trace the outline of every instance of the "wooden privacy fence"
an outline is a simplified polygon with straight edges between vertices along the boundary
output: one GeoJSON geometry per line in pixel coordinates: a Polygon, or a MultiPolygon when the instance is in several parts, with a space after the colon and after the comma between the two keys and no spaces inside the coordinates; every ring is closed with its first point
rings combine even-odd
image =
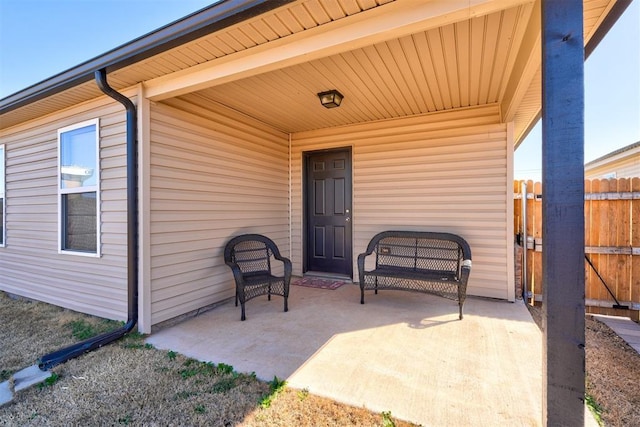
{"type": "MultiPolygon", "coordinates": [[[[585,255],[590,260],[585,259],[585,297],[588,313],[595,313],[630,317],[636,321],[640,320],[640,178],[585,181],[585,255]]],[[[542,233],[542,207],[543,189],[541,183],[529,181],[514,181],[514,222],[517,244],[527,248],[525,261],[516,254],[516,282],[526,289],[525,298],[531,303],[542,300],[544,284],[542,280],[542,247],[544,240],[542,233]]],[[[517,254],[524,252],[520,249],[517,254]]]]}

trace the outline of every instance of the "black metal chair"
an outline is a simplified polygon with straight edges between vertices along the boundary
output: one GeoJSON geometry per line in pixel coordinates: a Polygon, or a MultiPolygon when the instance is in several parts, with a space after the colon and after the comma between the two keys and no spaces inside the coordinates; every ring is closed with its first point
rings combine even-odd
{"type": "Polygon", "coordinates": [[[288,298],[292,269],[291,261],[281,255],[275,243],[267,237],[257,234],[245,234],[233,238],[226,244],[224,254],[225,263],[230,267],[233,273],[236,285],[236,296],[235,303],[237,307],[239,300],[241,307],[241,320],[245,321],[245,302],[260,295],[268,295],[269,301],[272,294],[284,296],[284,311],[288,312],[288,298]],[[284,271],[284,276],[275,276],[272,271],[272,258],[283,263],[284,271]]]}

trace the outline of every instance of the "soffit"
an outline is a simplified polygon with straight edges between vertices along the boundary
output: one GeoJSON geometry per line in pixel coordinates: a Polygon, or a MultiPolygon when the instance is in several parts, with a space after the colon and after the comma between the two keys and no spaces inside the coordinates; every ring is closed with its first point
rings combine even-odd
{"type": "Polygon", "coordinates": [[[251,19],[170,50],[142,62],[110,74],[109,79],[114,86],[127,87],[142,81],[146,81],[217,59],[305,31],[394,1],[390,0],[304,0],[281,7],[272,12],[251,19]]]}
{"type": "MultiPolygon", "coordinates": [[[[210,88],[197,93],[197,97],[225,105],[289,132],[494,103],[501,103],[532,8],[533,1],[520,6],[394,39],[210,88]],[[317,92],[334,88],[343,91],[345,102],[339,109],[327,110],[320,106],[316,96],[317,92]]],[[[389,3],[394,0],[301,0],[178,47],[109,74],[109,83],[118,90],[279,39],[389,3]]],[[[3,128],[55,112],[103,95],[93,82],[87,82],[38,102],[9,112],[0,118],[3,128]]],[[[524,135],[540,110],[539,74],[530,73],[533,77],[514,117],[516,141],[524,135]]],[[[585,0],[585,43],[605,17],[615,0],[585,0]]]]}
{"type": "MultiPolygon", "coordinates": [[[[536,123],[540,115],[541,110],[542,92],[542,79],[541,66],[538,65],[537,71],[534,75],[514,117],[514,134],[516,147],[522,142],[536,123]]],[[[584,0],[583,15],[583,19],[584,43],[587,44],[594,35],[597,29],[617,1],[615,0],[584,0]]],[[[541,58],[541,51],[538,49],[536,55],[541,58]]]]}
{"type": "Polygon", "coordinates": [[[198,92],[199,96],[245,113],[286,132],[294,132],[426,113],[496,103],[500,100],[518,52],[518,48],[532,9],[532,3],[375,44],[362,48],[209,88],[198,92]],[[339,108],[328,110],[320,106],[316,93],[335,88],[346,97],[339,108]]]}
{"type": "MultiPolygon", "coordinates": [[[[301,0],[211,34],[156,55],[149,59],[109,73],[108,78],[111,87],[120,90],[157,77],[184,69],[281,38],[371,9],[396,0],[301,0]]],[[[0,128],[6,128],[31,119],[37,118],[103,95],[94,82],[90,81],[64,91],[40,101],[4,114],[0,119],[0,128]]]]}

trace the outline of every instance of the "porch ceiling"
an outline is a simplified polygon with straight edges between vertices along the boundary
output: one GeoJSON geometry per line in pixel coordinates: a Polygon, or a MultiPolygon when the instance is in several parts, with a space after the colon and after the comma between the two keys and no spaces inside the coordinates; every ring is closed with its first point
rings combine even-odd
{"type": "MultiPolygon", "coordinates": [[[[537,0],[435,0],[413,1],[375,0],[298,0],[135,63],[109,72],[109,83],[119,91],[143,83],[153,100],[159,101],[175,96],[196,96],[208,102],[216,102],[247,114],[286,132],[293,132],[489,104],[500,104],[503,120],[516,122],[516,140],[523,135],[540,111],[540,33],[537,0]],[[316,95],[320,91],[336,88],[346,96],[341,108],[327,110],[321,107],[316,95]]],[[[88,81],[0,115],[0,130],[103,96],[93,81],[88,81]]],[[[584,0],[584,29],[586,43],[602,23],[617,0],[584,0]]],[[[118,56],[117,48],[104,56],[118,56]]],[[[145,42],[143,37],[130,43],[145,42]]]]}
{"type": "Polygon", "coordinates": [[[503,98],[533,7],[532,2],[509,9],[392,39],[213,87],[196,92],[202,97],[243,112],[286,132],[296,132],[349,124],[497,103],[503,98]],[[319,104],[317,92],[337,88],[345,97],[340,108],[326,109],[319,104]]]}

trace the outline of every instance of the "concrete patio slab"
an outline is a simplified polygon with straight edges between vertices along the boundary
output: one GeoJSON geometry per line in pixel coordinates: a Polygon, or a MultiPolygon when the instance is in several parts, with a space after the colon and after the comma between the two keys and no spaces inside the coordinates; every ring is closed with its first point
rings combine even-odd
{"type": "Polygon", "coordinates": [[[436,296],[394,291],[366,294],[364,305],[359,304],[359,286],[348,284],[334,291],[292,286],[288,313],[283,312],[282,298],[276,296],[269,302],[263,297],[247,302],[247,321],[240,322],[240,309],[230,302],[182,323],[161,330],[151,335],[146,341],[161,349],[170,349],[200,360],[230,364],[239,372],[254,372],[262,379],[271,380],[274,376],[287,380],[289,386],[356,406],[363,406],[377,412],[390,411],[394,417],[426,426],[534,426],[541,425],[541,335],[524,304],[469,297],[464,308],[465,316],[462,321],[457,319],[457,303],[436,296]]]}

